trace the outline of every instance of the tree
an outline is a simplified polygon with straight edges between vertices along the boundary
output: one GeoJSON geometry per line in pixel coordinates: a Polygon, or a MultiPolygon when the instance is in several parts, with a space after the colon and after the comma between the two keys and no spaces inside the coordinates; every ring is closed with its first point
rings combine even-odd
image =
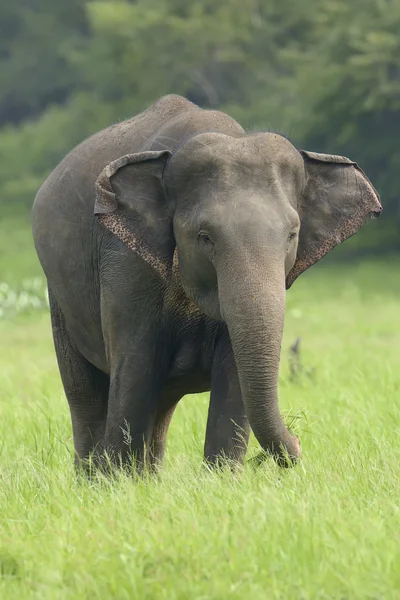
{"type": "Polygon", "coordinates": [[[77,74],[70,60],[71,54],[84,43],[87,35],[87,25],[84,8],[84,0],[32,0],[21,0],[17,2],[0,0],[0,79],[2,83],[0,90],[0,125],[7,122],[18,123],[25,119],[37,116],[51,103],[64,103],[72,87],[77,84],[77,74]]]}

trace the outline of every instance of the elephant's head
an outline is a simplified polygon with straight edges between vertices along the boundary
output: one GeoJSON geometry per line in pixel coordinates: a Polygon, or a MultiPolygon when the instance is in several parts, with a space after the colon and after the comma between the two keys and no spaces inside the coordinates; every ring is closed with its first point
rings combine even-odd
{"type": "Polygon", "coordinates": [[[279,458],[287,454],[294,460],[300,455],[299,443],[286,429],[278,408],[278,376],[285,307],[285,291],[302,272],[359,229],[369,216],[379,215],[381,207],[376,191],[356,163],[344,157],[299,151],[284,137],[271,133],[253,134],[235,138],[217,133],[206,133],[193,137],[172,155],[168,152],[149,152],[123,157],[105,168],[98,180],[95,212],[100,215],[103,223],[129,247],[143,256],[167,279],[175,246],[178,251],[180,276],[185,293],[209,316],[226,322],[233,347],[242,393],[250,424],[261,446],[279,458]]]}

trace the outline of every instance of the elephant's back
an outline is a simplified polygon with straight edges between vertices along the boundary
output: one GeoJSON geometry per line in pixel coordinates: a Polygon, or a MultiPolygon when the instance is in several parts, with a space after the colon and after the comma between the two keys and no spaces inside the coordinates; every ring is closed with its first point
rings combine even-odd
{"type": "Polygon", "coordinates": [[[94,200],[95,182],[106,165],[123,155],[142,151],[146,149],[150,142],[167,123],[178,115],[190,110],[202,111],[196,106],[181,96],[166,96],[143,112],[125,121],[118,123],[98,132],[86,139],[69,152],[48,177],[39,190],[34,203],[34,211],[40,206],[47,205],[60,216],[67,212],[70,216],[75,211],[79,212],[81,218],[87,216],[92,218],[94,200]]]}

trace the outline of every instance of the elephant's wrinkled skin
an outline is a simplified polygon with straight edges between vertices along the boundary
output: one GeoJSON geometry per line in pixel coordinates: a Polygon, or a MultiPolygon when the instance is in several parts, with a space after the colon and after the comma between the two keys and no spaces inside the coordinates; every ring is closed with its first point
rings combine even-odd
{"type": "Polygon", "coordinates": [[[236,121],[221,112],[203,110],[179,96],[167,96],[138,116],[97,133],[73,150],[57,167],[39,190],[33,209],[33,229],[36,248],[48,281],[54,341],[63,384],[70,407],[77,460],[106,451],[113,460],[127,462],[134,455],[138,465],[161,463],[168,427],[177,403],[184,394],[211,390],[204,455],[213,465],[223,456],[240,462],[246,449],[250,424],[260,445],[281,463],[300,456],[299,441],[287,431],[279,413],[277,384],[285,306],[285,291],[298,275],[362,226],[368,215],[378,215],[382,208],[374,188],[356,164],[346,158],[298,151],[285,137],[272,133],[246,133],[236,121]]]}

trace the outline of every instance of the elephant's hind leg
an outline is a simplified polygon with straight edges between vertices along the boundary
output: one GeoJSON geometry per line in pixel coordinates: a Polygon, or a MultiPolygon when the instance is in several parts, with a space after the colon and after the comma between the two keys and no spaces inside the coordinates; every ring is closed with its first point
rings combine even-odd
{"type": "Polygon", "coordinates": [[[77,466],[91,455],[103,441],[107,415],[107,409],[109,386],[109,377],[86,360],[80,353],[71,340],[66,329],[64,316],[49,288],[49,297],[53,337],[60,373],[64,389],[69,405],[71,415],[75,452],[75,462],[77,466]]]}

